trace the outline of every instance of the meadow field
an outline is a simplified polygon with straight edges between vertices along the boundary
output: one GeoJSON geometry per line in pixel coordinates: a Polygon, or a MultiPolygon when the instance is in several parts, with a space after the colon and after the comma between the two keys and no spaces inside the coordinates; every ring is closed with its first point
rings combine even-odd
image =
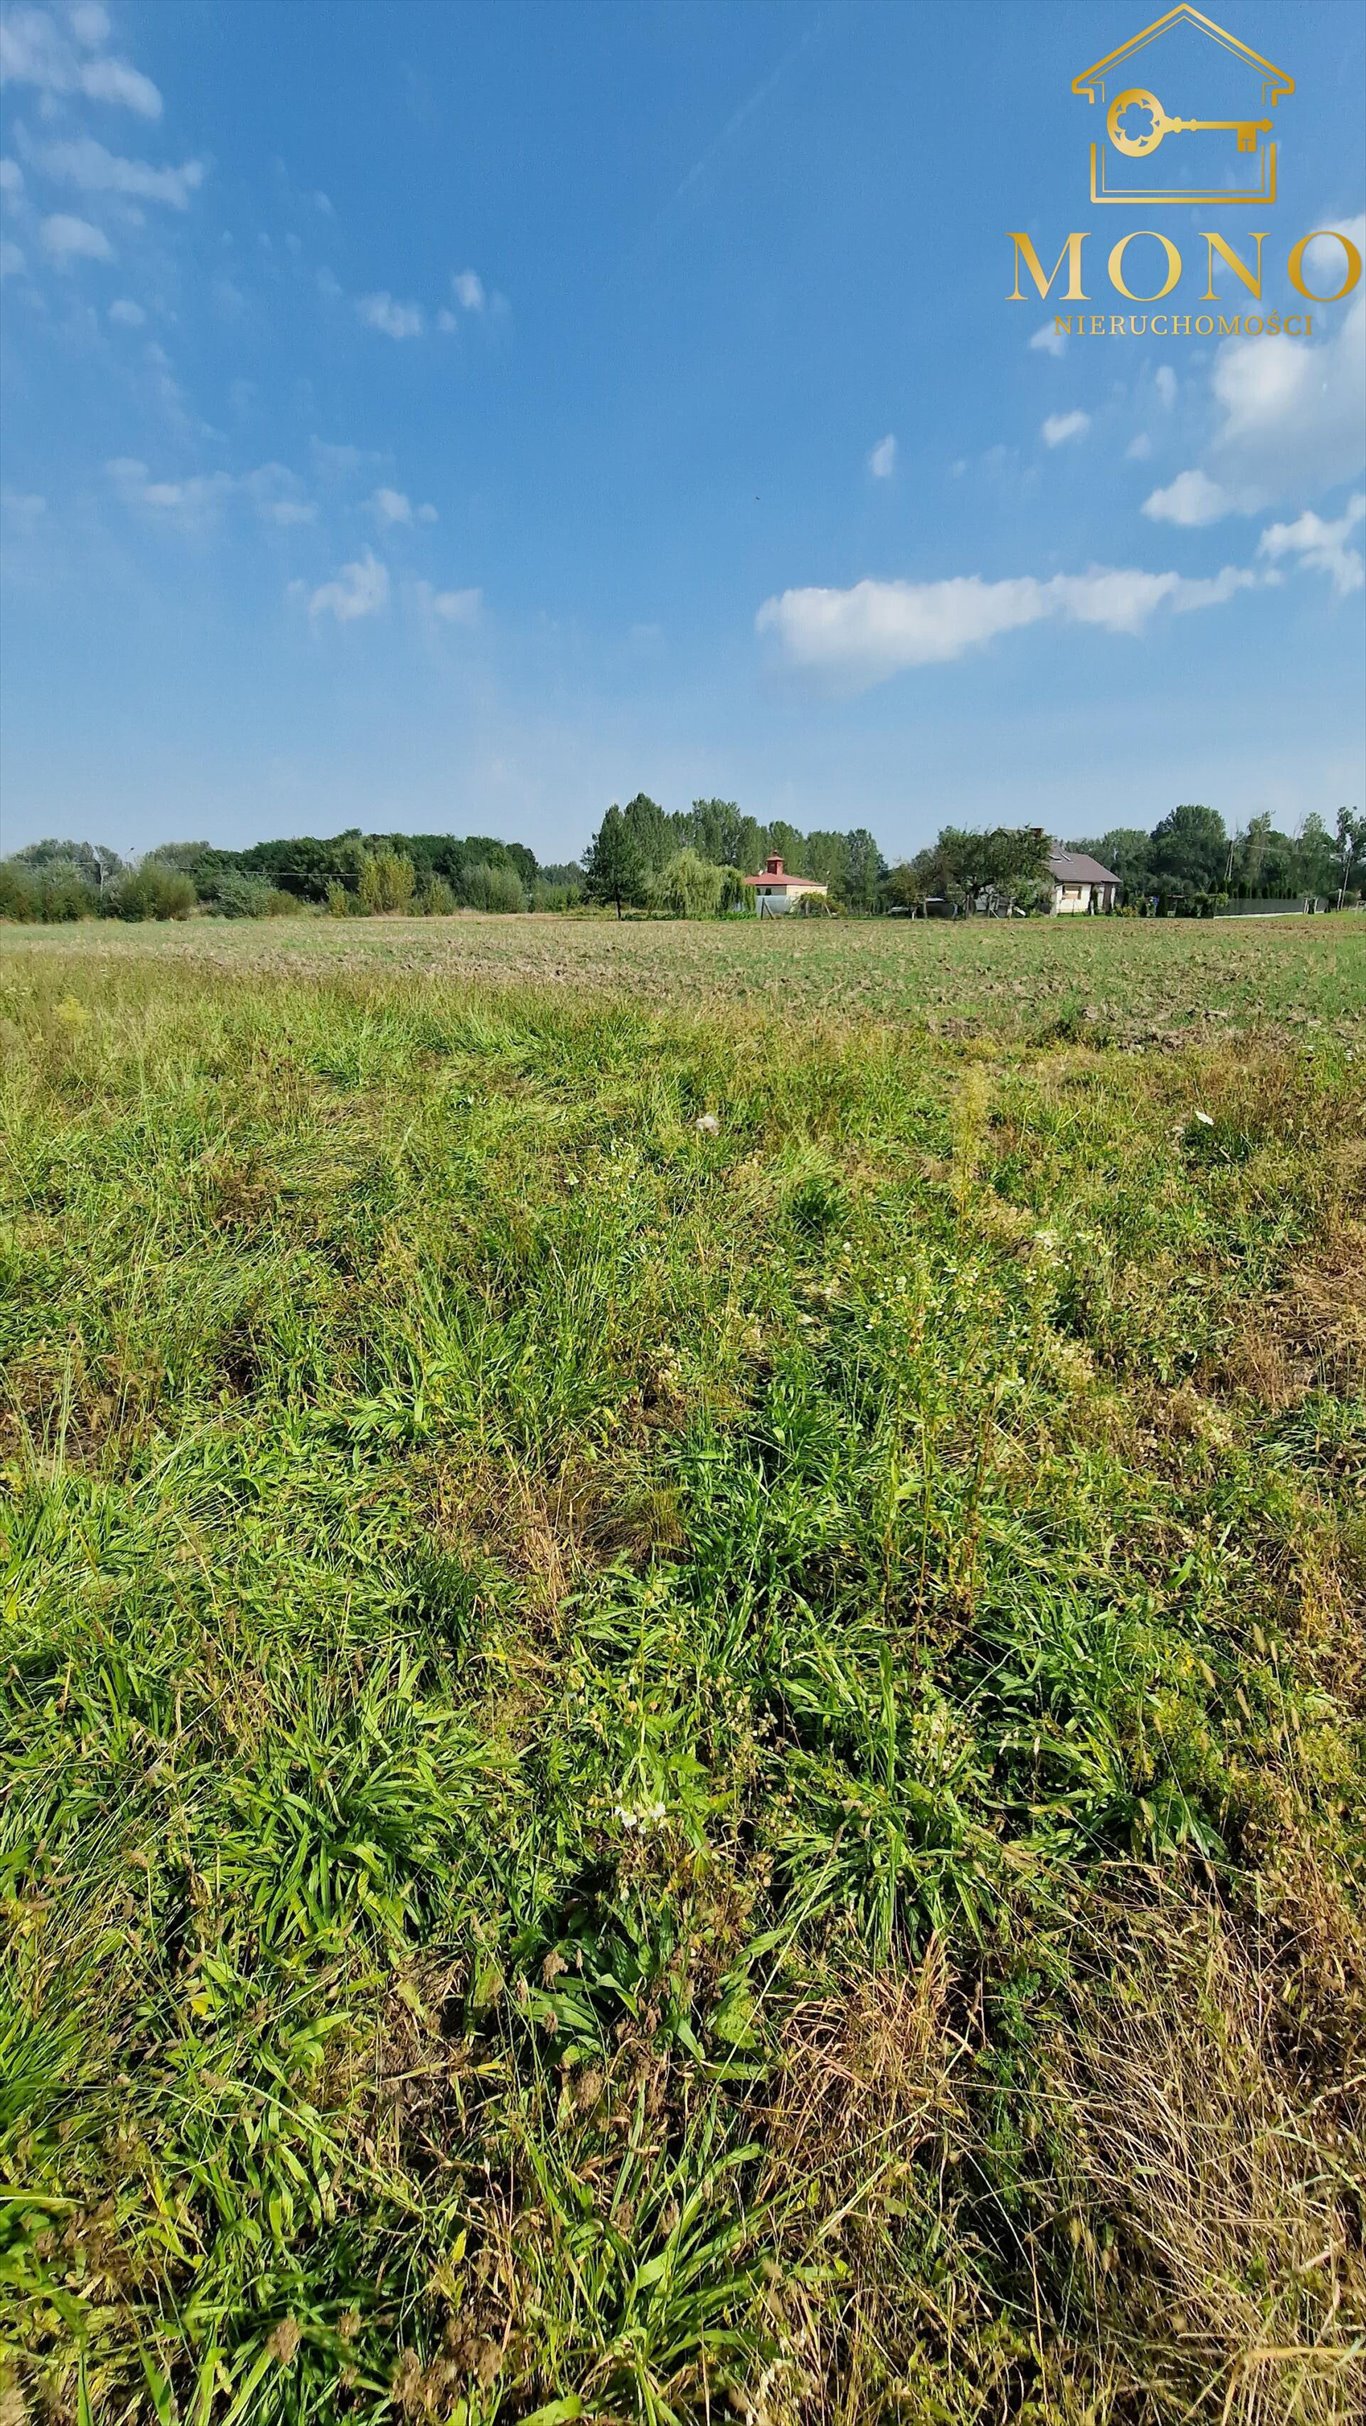
{"type": "Polygon", "coordinates": [[[3,1169],[0,1439],[0,2420],[298,2426],[367,2419],[463,2426],[1005,2426],[1349,2426],[1366,2406],[1366,921],[716,926],[469,917],[11,930],[0,953],[3,1169]]]}

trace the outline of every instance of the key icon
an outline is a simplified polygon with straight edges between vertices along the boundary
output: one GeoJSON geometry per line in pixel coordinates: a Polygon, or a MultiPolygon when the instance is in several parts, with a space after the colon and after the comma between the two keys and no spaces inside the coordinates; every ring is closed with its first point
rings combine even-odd
{"type": "Polygon", "coordinates": [[[1168,117],[1157,97],[1143,88],[1133,88],[1118,94],[1107,112],[1107,133],[1114,147],[1128,157],[1145,158],[1153,154],[1167,135],[1183,131],[1236,130],[1238,152],[1256,152],[1260,131],[1271,131],[1272,120],[1206,121],[1168,117]],[[1141,132],[1127,132],[1122,122],[1131,108],[1148,112],[1150,124],[1141,132]]]}

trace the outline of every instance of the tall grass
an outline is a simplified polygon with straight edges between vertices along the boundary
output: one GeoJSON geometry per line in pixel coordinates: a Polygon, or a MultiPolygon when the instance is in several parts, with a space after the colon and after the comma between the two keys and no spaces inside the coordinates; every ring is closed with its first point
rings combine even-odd
{"type": "Polygon", "coordinates": [[[649,2421],[1340,2420],[1362,2400],[1362,1450],[1361,1068],[1329,1023],[1298,1038],[1125,1054],[1031,1033],[953,1042],[918,1026],[795,1024],[409,976],[232,969],[76,950],[15,960],[3,985],[6,1149],[0,2051],[7,2396],[15,2419],[649,2421]]]}

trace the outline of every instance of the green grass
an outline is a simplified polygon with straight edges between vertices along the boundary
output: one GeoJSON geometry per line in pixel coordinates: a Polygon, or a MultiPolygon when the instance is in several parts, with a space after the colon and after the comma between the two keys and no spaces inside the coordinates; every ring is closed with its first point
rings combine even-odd
{"type": "Polygon", "coordinates": [[[715,931],[466,920],[417,925],[25,936],[0,973],[5,1133],[0,2091],[0,2275],[9,2418],[192,2421],[758,2421],[1349,2420],[1363,2396],[1363,1584],[1366,1574],[1363,940],[1348,928],[715,931]]]}
{"type": "MultiPolygon", "coordinates": [[[[659,1009],[729,1006],[780,1017],[910,1020],[956,1038],[976,1034],[1166,1047],[1175,1039],[1292,1031],[1318,1023],[1361,1038],[1366,1028],[1366,918],[1359,916],[1204,922],[1061,919],[1012,922],[798,921],[687,923],[552,916],[466,915],[429,919],[206,921],[129,929],[113,922],[81,931],[81,954],[143,963],[153,956],[226,970],[260,969],[279,976],[346,971],[633,995],[659,1009]]],[[[71,929],[12,930],[29,959],[71,951],[71,929]]]]}

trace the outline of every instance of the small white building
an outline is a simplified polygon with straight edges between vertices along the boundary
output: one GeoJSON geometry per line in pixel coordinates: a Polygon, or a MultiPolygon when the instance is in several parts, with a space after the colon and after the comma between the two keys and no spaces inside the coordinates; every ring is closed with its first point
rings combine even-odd
{"type": "Polygon", "coordinates": [[[828,898],[828,886],[811,879],[790,874],[785,869],[783,857],[779,854],[770,854],[763,872],[742,878],[744,885],[752,890],[757,914],[763,916],[786,913],[798,906],[804,897],[828,898]]]}
{"type": "Polygon", "coordinates": [[[1117,906],[1121,879],[1088,854],[1055,849],[1050,852],[1048,865],[1053,887],[1052,911],[1056,914],[1099,914],[1111,911],[1117,906]]]}

